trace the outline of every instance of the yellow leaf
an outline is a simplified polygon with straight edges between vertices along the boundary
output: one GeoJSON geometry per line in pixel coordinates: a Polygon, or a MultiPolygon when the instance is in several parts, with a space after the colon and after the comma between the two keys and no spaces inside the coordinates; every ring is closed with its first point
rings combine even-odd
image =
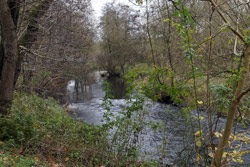
{"type": "Polygon", "coordinates": [[[4,144],[2,143],[4,142],[0,141],[0,145],[4,144]]]}
{"type": "Polygon", "coordinates": [[[242,159],[238,158],[237,160],[239,163],[243,163],[244,161],[242,159]]]}
{"type": "Polygon", "coordinates": [[[218,138],[219,138],[221,134],[219,132],[215,132],[214,135],[218,138]]]}
{"type": "Polygon", "coordinates": [[[196,146],[200,147],[201,146],[201,142],[199,141],[197,141],[196,144],[196,146]]]}
{"type": "Polygon", "coordinates": [[[171,19],[168,18],[166,19],[164,19],[163,22],[167,22],[171,19]]]}
{"type": "Polygon", "coordinates": [[[249,32],[248,31],[246,28],[243,32],[244,36],[245,35],[249,32]]]}
{"type": "Polygon", "coordinates": [[[203,101],[197,101],[198,104],[203,104],[203,101]]]}
{"type": "Polygon", "coordinates": [[[69,157],[67,157],[66,156],[65,161],[68,161],[69,159],[69,157]]]}
{"type": "Polygon", "coordinates": [[[213,158],[214,156],[214,155],[211,151],[208,155],[213,158]]]}
{"type": "Polygon", "coordinates": [[[203,116],[198,116],[200,117],[197,119],[202,120],[205,118],[203,116]]]}
{"type": "Polygon", "coordinates": [[[199,161],[203,158],[198,154],[196,158],[197,158],[198,162],[199,161]]]}
{"type": "Polygon", "coordinates": [[[198,131],[193,135],[197,136],[201,134],[202,133],[202,129],[201,131],[198,131]]]}

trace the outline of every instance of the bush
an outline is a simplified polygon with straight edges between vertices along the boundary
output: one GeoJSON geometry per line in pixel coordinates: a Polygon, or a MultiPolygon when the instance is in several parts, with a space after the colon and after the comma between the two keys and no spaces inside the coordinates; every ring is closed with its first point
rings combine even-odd
{"type": "MultiPolygon", "coordinates": [[[[0,149],[3,150],[2,155],[13,155],[5,163],[12,164],[9,160],[17,162],[17,166],[23,166],[20,164],[28,164],[25,166],[32,166],[34,158],[39,157],[39,161],[45,161],[47,165],[52,166],[56,164],[59,166],[106,166],[136,166],[137,162],[119,156],[111,151],[107,139],[108,133],[98,126],[93,126],[86,123],[73,120],[68,114],[68,112],[58,105],[56,101],[50,98],[46,99],[39,98],[37,95],[28,95],[24,93],[15,93],[15,97],[11,109],[11,113],[7,116],[0,119],[0,149]],[[33,157],[31,160],[26,157],[33,157]]],[[[0,160],[0,166],[3,161],[0,160]]]]}

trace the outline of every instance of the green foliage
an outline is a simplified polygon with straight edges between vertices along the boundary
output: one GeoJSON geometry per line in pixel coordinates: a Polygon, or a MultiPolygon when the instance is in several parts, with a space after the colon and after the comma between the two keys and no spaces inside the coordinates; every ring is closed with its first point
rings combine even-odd
{"type": "Polygon", "coordinates": [[[61,164],[65,166],[125,166],[132,166],[140,163],[133,159],[125,158],[113,151],[107,139],[108,134],[103,127],[90,125],[84,122],[79,122],[68,116],[68,111],[60,107],[54,99],[42,99],[35,95],[28,95],[21,93],[15,93],[15,98],[11,110],[11,114],[0,119],[0,149],[4,151],[2,156],[13,156],[4,161],[0,159],[0,164],[3,163],[19,166],[33,166],[43,161],[49,166],[61,164]],[[35,163],[30,157],[39,157],[39,162],[35,163]]]}
{"type": "Polygon", "coordinates": [[[230,104],[230,100],[232,96],[232,89],[231,89],[225,85],[221,84],[215,85],[217,84],[211,84],[210,86],[211,92],[214,94],[213,103],[216,107],[217,106],[220,112],[227,112],[229,108],[230,104]]]}
{"type": "Polygon", "coordinates": [[[174,74],[173,73],[168,67],[161,68],[158,66],[149,66],[146,64],[140,64],[130,69],[125,77],[127,80],[128,84],[133,85],[133,89],[151,99],[156,100],[156,101],[161,99],[163,95],[171,95],[171,99],[174,103],[179,104],[182,102],[182,97],[187,93],[184,86],[184,83],[180,81],[176,81],[174,85],[171,85],[171,80],[174,74]]]}
{"type": "Polygon", "coordinates": [[[143,0],[136,0],[136,3],[141,4],[143,4],[143,0]]]}
{"type": "MultiPolygon", "coordinates": [[[[144,119],[146,112],[144,109],[144,96],[139,94],[133,95],[131,91],[129,93],[130,98],[127,101],[125,106],[121,112],[116,116],[112,113],[111,109],[113,106],[112,102],[109,98],[112,93],[109,87],[110,85],[106,83],[104,90],[106,93],[106,97],[105,95],[103,105],[106,110],[103,120],[104,124],[102,126],[105,130],[109,132],[109,137],[111,141],[111,150],[119,155],[117,156],[122,156],[128,158],[128,160],[136,160],[139,154],[138,151],[138,147],[137,143],[139,134],[142,132],[146,123],[144,119]]],[[[130,88],[131,89],[132,85],[130,88]]]]}
{"type": "Polygon", "coordinates": [[[36,166],[43,167],[49,166],[44,163],[39,161],[38,161],[37,157],[31,158],[33,157],[25,157],[21,155],[16,156],[12,154],[6,154],[0,153],[0,166],[7,167],[32,167],[36,166]]]}

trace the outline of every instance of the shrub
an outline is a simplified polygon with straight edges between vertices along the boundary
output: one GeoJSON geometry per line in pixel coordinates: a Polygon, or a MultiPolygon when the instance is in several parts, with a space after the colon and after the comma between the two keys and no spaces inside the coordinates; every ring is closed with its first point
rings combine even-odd
{"type": "MultiPolygon", "coordinates": [[[[137,166],[138,162],[130,160],[125,157],[122,157],[110,150],[110,146],[107,140],[108,133],[98,126],[93,126],[86,123],[74,120],[72,117],[68,116],[68,112],[58,105],[56,101],[50,98],[46,99],[39,98],[37,95],[28,95],[24,93],[15,93],[15,97],[11,109],[11,113],[7,116],[0,119],[0,145],[0,149],[3,150],[2,155],[14,155],[4,163],[13,164],[8,160],[17,162],[17,166],[23,163],[27,166],[33,166],[33,161],[26,157],[39,157],[39,161],[45,161],[47,165],[51,166],[55,165],[62,166],[124,166],[137,166]]],[[[3,163],[0,159],[0,164],[3,163]]]]}

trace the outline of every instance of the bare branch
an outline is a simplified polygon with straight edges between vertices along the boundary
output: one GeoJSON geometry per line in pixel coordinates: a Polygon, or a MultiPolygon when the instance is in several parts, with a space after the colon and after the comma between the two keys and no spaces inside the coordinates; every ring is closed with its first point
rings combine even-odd
{"type": "Polygon", "coordinates": [[[243,34],[241,34],[231,26],[229,22],[220,10],[217,5],[214,1],[215,0],[208,0],[211,2],[215,9],[217,9],[217,11],[221,17],[223,21],[227,24],[230,30],[236,35],[244,42],[245,42],[244,37],[241,35],[243,34]]]}

